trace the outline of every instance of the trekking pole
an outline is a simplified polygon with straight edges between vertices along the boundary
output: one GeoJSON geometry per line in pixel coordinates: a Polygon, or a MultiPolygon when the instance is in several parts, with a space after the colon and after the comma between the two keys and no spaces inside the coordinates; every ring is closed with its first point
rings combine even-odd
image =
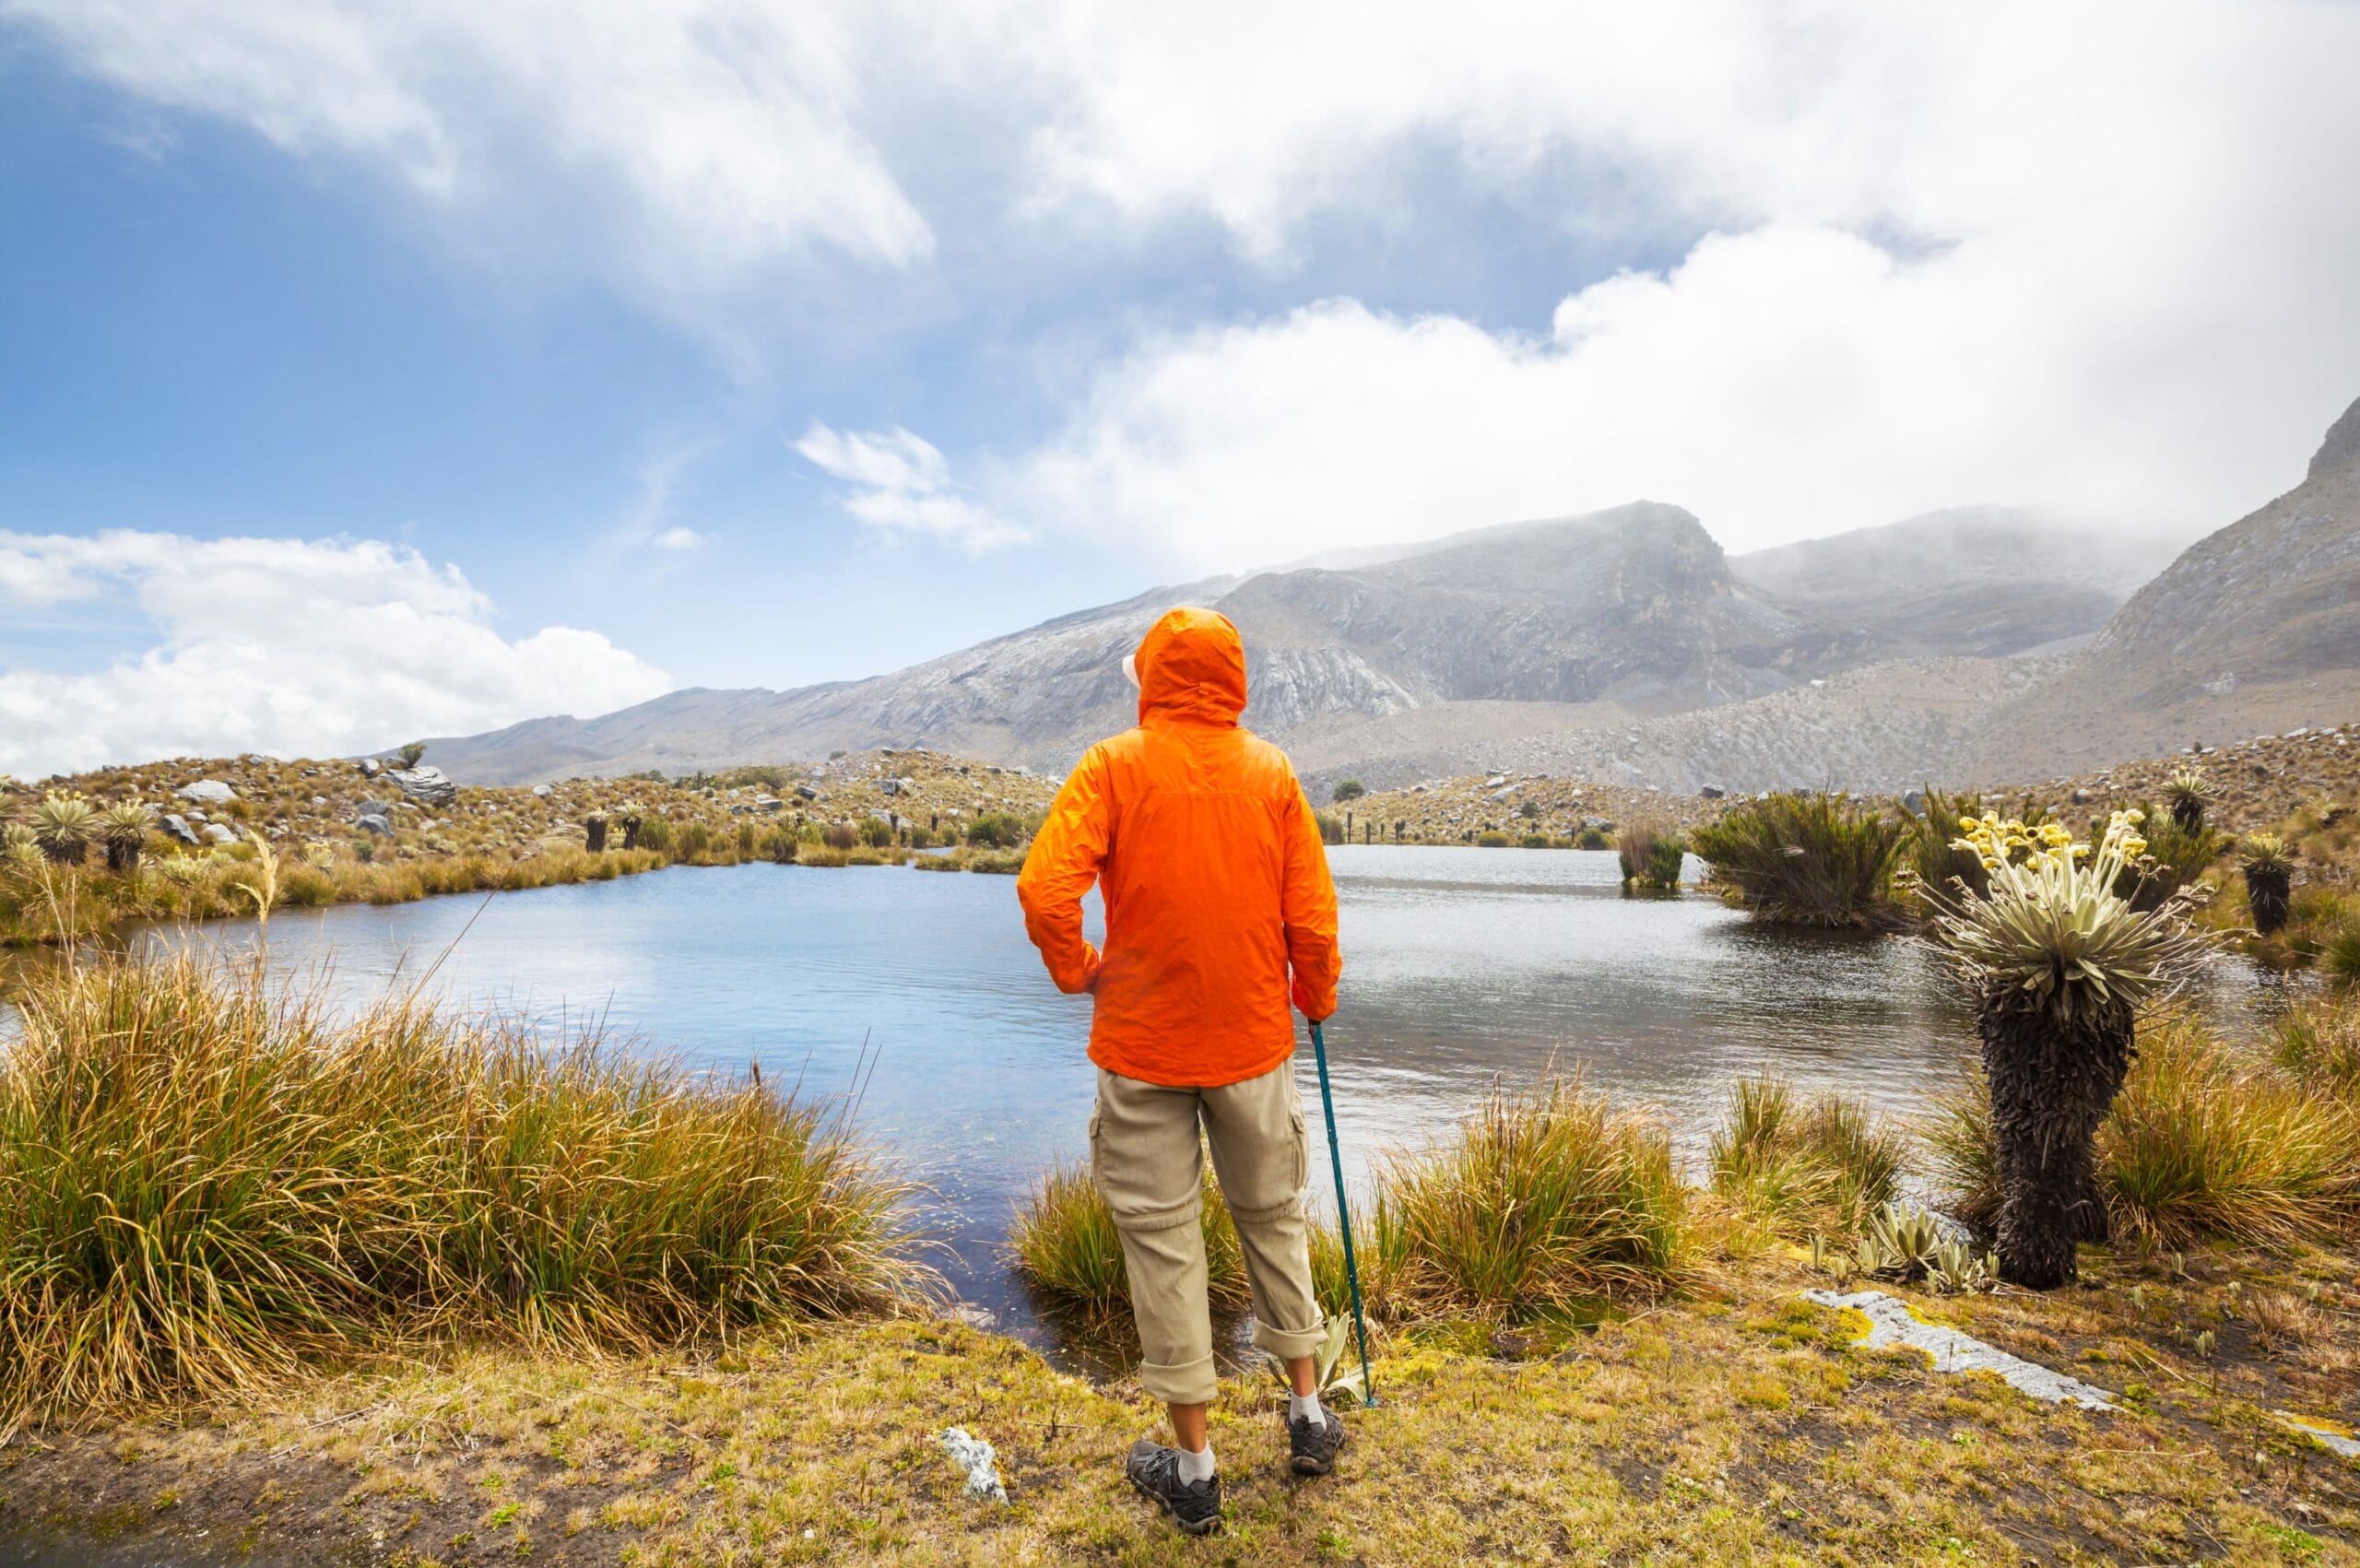
{"type": "Polygon", "coordinates": [[[1366,1331],[1350,1221],[1349,1204],[1339,1150],[1321,1023],[1312,1020],[1309,1029],[1314,1046],[1339,1207],[1339,1225],[1351,1307],[1354,1317],[1363,1377],[1363,1391],[1366,1405],[1375,1407],[1378,1402],[1369,1364],[1366,1331]]]}

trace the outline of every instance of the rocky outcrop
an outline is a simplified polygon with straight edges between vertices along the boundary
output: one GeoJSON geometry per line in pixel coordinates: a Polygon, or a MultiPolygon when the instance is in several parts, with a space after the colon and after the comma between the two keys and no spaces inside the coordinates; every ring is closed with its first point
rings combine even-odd
{"type": "Polygon", "coordinates": [[[428,805],[447,805],[456,798],[457,785],[436,765],[422,765],[407,769],[386,769],[383,777],[397,786],[407,799],[428,805]]]}
{"type": "Polygon", "coordinates": [[[183,785],[175,792],[179,798],[202,806],[215,806],[226,804],[237,798],[235,790],[228,783],[214,779],[204,779],[183,785]]]}

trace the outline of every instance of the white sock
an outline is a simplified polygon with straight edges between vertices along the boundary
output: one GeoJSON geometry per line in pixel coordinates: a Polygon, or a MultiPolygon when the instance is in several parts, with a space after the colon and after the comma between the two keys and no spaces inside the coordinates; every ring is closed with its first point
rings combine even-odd
{"type": "Polygon", "coordinates": [[[1176,1448],[1178,1479],[1186,1485],[1211,1480],[1215,1474],[1215,1460],[1210,1441],[1201,1452],[1192,1453],[1184,1447],[1176,1448]]]}
{"type": "Polygon", "coordinates": [[[1299,1421],[1307,1421],[1316,1427],[1324,1424],[1325,1414],[1316,1394],[1301,1396],[1290,1395],[1289,1423],[1299,1421]]]}

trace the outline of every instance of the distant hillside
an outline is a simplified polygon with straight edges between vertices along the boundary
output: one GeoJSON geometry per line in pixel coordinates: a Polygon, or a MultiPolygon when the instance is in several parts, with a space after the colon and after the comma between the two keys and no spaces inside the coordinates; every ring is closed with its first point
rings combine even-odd
{"type": "Polygon", "coordinates": [[[2142,588],[2163,552],[1996,506],[1933,513],[1889,525],[1727,558],[1698,519],[1676,506],[1645,501],[1595,514],[1511,524],[1265,572],[1168,587],[1067,616],[884,676],[785,691],[688,690],[593,720],[546,717],[483,736],[434,739],[434,756],[455,778],[493,784],[658,768],[667,773],[889,746],[926,746],[1061,773],[1086,745],[1131,723],[1134,699],[1118,666],[1153,617],[1175,602],[1210,603],[1245,633],[1253,699],[1245,722],[1288,746],[1315,784],[1353,774],[1375,785],[1508,765],[1668,788],[1836,784],[1887,790],[1934,778],[2024,779],[2360,713],[2360,404],[2336,423],[2301,487],[2189,548],[2142,588]]]}
{"type": "Polygon", "coordinates": [[[1860,631],[1876,657],[1963,656],[1999,657],[2063,643],[2098,631],[2136,589],[2171,559],[2171,549],[2159,542],[2094,535],[2020,509],[1987,506],[1944,510],[1889,525],[1732,557],[1731,572],[1799,614],[1860,631]]]}
{"type": "Polygon", "coordinates": [[[2009,776],[2089,766],[2202,741],[2209,744],[2343,720],[2360,712],[2360,400],[2330,427],[2302,483],[2248,516],[2196,542],[2130,600],[2097,636],[2083,664],[1992,717],[1967,761],[1980,773],[2009,776]]]}

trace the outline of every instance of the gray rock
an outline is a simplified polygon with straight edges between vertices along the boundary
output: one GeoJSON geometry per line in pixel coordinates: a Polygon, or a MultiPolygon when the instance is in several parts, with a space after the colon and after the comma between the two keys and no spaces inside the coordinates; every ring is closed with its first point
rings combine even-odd
{"type": "Polygon", "coordinates": [[[384,770],[384,765],[377,758],[368,758],[360,760],[357,765],[358,772],[365,778],[376,778],[384,770]]]}
{"type": "Polygon", "coordinates": [[[796,785],[794,792],[796,797],[805,801],[817,801],[820,796],[820,793],[816,789],[808,784],[796,785]]]}
{"type": "Polygon", "coordinates": [[[448,805],[455,799],[457,786],[434,765],[421,765],[413,769],[389,769],[384,775],[409,798],[431,805],[448,805]]]}
{"type": "Polygon", "coordinates": [[[881,793],[890,797],[898,796],[903,787],[902,779],[888,777],[879,782],[879,787],[881,793]]]}
{"type": "Polygon", "coordinates": [[[311,806],[315,808],[324,808],[328,803],[325,797],[314,795],[310,801],[311,806]]]}
{"type": "Polygon", "coordinates": [[[2092,792],[2085,788],[2078,787],[2071,792],[2071,802],[2075,805],[2086,805],[2091,803],[2094,798],[2092,792]]]}
{"type": "Polygon", "coordinates": [[[1911,790],[1905,793],[1900,799],[1903,808],[1912,816],[1923,816],[1925,809],[1925,798],[1921,790],[1911,790]]]}
{"type": "Polygon", "coordinates": [[[236,793],[229,784],[218,780],[206,779],[195,782],[182,787],[176,793],[179,798],[204,805],[219,805],[237,799],[236,793]]]}
{"type": "Polygon", "coordinates": [[[552,787],[546,784],[536,785],[532,792],[535,796],[544,798],[551,796],[553,793],[552,787]]]}
{"type": "Polygon", "coordinates": [[[200,824],[206,823],[210,819],[208,814],[201,810],[191,809],[186,815],[191,821],[200,824]]]}
{"type": "Polygon", "coordinates": [[[785,803],[781,798],[766,795],[757,798],[754,805],[757,809],[769,812],[777,812],[784,808],[785,803]]]}
{"type": "Polygon", "coordinates": [[[208,823],[204,831],[213,843],[220,845],[232,844],[237,842],[237,836],[229,827],[220,823],[208,823]]]}
{"type": "MultiPolygon", "coordinates": [[[[1725,798],[1726,794],[1725,790],[1717,786],[1707,785],[1702,787],[1699,792],[1702,798],[1716,800],[1725,798]]],[[[1910,808],[1914,810],[1918,808],[1910,808]]]]}
{"type": "Polygon", "coordinates": [[[200,843],[199,836],[185,819],[178,814],[167,814],[160,819],[159,828],[168,836],[185,845],[195,846],[200,843]]]}
{"type": "Polygon", "coordinates": [[[356,819],[355,827],[360,831],[381,836],[392,837],[395,831],[389,819],[380,815],[363,814],[356,819]]]}

